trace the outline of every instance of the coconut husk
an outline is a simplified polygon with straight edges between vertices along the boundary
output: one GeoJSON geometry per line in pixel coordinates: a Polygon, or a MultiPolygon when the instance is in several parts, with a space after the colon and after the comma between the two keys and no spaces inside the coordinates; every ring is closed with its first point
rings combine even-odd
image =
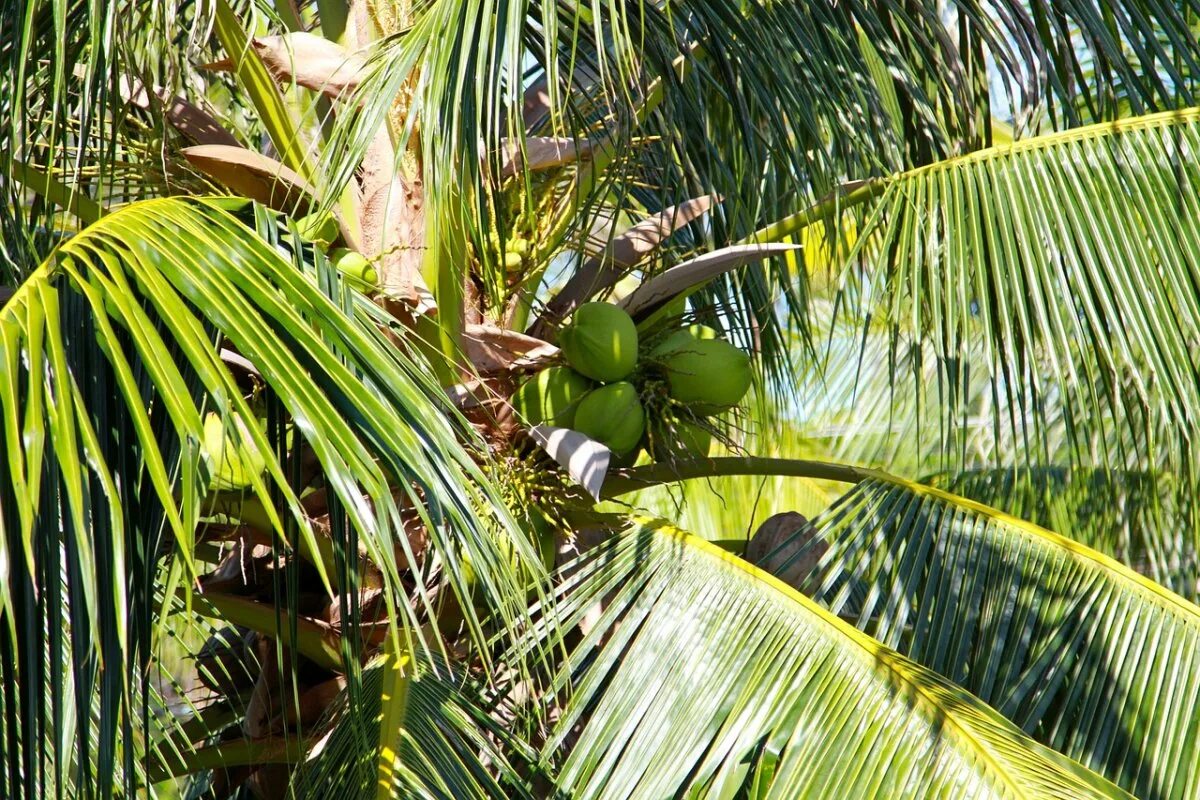
{"type": "Polygon", "coordinates": [[[500,150],[500,167],[501,177],[512,177],[523,171],[542,171],[574,163],[590,154],[592,147],[591,142],[564,137],[542,137],[530,136],[522,142],[513,140],[504,140],[500,150]]]}
{"type": "Polygon", "coordinates": [[[267,579],[272,560],[272,548],[266,544],[256,543],[252,537],[243,533],[238,533],[232,540],[232,546],[215,569],[198,579],[202,592],[220,592],[237,595],[251,594],[257,592],[262,582],[267,579]]]}
{"type": "MultiPolygon", "coordinates": [[[[286,34],[252,38],[250,44],[274,79],[281,84],[295,83],[335,99],[342,97],[357,88],[365,73],[365,55],[348,51],[340,45],[321,36],[302,31],[296,31],[286,34]]],[[[234,67],[233,59],[227,58],[201,65],[201,68],[216,71],[231,71],[234,67]]]]}
{"type": "Polygon", "coordinates": [[[288,728],[293,728],[298,725],[308,730],[320,722],[330,704],[346,686],[345,677],[338,676],[315,685],[301,692],[296,703],[289,702],[284,706],[283,721],[288,728]]]}
{"type": "Polygon", "coordinates": [[[268,156],[237,146],[210,144],[184,148],[181,152],[195,168],[240,196],[255,200],[274,209],[293,215],[309,214],[317,200],[317,190],[295,171],[268,156]]]}
{"type": "Polygon", "coordinates": [[[804,516],[796,512],[783,512],[768,518],[758,529],[748,542],[744,558],[774,575],[803,593],[810,595],[815,591],[815,573],[820,560],[828,549],[828,545],[822,540],[813,541],[816,531],[804,516]]]}
{"type": "Polygon", "coordinates": [[[161,87],[154,87],[152,92],[140,81],[129,81],[122,77],[119,83],[119,91],[125,101],[145,110],[151,110],[151,93],[161,106],[164,117],[181,134],[198,145],[214,144],[240,147],[241,143],[213,117],[181,96],[174,96],[161,87]]]}
{"type": "Polygon", "coordinates": [[[238,626],[228,626],[217,631],[207,640],[196,655],[197,676],[204,685],[216,694],[226,697],[236,697],[254,686],[258,669],[255,658],[257,634],[249,629],[238,626]]]}

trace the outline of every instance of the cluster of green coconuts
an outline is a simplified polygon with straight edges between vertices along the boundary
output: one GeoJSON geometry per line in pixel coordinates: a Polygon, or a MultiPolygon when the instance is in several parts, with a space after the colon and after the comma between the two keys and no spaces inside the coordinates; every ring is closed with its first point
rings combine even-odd
{"type": "Polygon", "coordinates": [[[542,424],[573,429],[606,446],[613,453],[615,465],[632,464],[644,446],[659,461],[708,455],[712,434],[697,421],[733,408],[742,400],[751,385],[752,371],[748,354],[723,339],[711,328],[696,324],[653,337],[640,348],[638,329],[633,319],[620,307],[600,301],[580,305],[557,338],[566,365],[551,366],[529,377],[513,395],[511,402],[516,413],[530,426],[542,424]],[[682,415],[657,407],[647,413],[644,397],[655,397],[651,384],[665,384],[668,405],[682,407],[682,415]]]}
{"type": "Polygon", "coordinates": [[[488,249],[493,260],[503,263],[506,272],[511,279],[516,279],[523,272],[531,266],[535,248],[532,239],[536,235],[532,215],[523,211],[513,222],[512,233],[502,245],[498,231],[494,230],[489,233],[487,240],[488,249]]]}

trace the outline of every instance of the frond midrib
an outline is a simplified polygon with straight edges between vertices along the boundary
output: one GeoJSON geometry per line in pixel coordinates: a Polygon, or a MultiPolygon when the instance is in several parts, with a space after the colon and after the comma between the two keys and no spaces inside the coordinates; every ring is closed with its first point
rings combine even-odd
{"type": "Polygon", "coordinates": [[[912,493],[934,498],[942,502],[966,509],[978,515],[1006,525],[1017,533],[1031,539],[1045,541],[1095,565],[1099,568],[1134,584],[1159,605],[1176,610],[1196,626],[1200,628],[1200,608],[1168,589],[1144,576],[1113,558],[1073,540],[1042,527],[971,499],[876,470],[865,470],[870,478],[898,486],[912,493]]]}
{"type": "MultiPolygon", "coordinates": [[[[912,680],[910,673],[896,659],[904,659],[875,639],[832,614],[795,588],[774,575],[702,538],[688,532],[662,519],[633,515],[631,520],[672,538],[682,544],[719,559],[794,602],[829,626],[845,640],[860,650],[867,663],[884,667],[900,683],[910,688],[915,699],[919,699],[924,717],[932,709],[937,710],[941,720],[953,726],[987,764],[999,780],[1016,792],[1019,798],[1035,799],[1026,788],[1017,783],[1009,768],[996,761],[969,724],[958,719],[956,714],[924,687],[912,680]]],[[[1060,754],[1034,742],[1042,757],[1066,758],[1060,754]]],[[[935,672],[929,674],[942,680],[935,672]]],[[[957,688],[948,684],[947,689],[957,688]]]]}
{"type": "Polygon", "coordinates": [[[984,162],[1002,159],[1027,152],[1046,151],[1074,142],[1092,140],[1148,130],[1200,122],[1200,107],[1181,110],[1165,111],[1048,133],[947,158],[922,166],[868,179],[854,190],[826,198],[808,208],[760,228],[736,243],[745,244],[780,241],[801,230],[829,219],[841,211],[865,204],[895,189],[897,185],[926,176],[984,162]]]}

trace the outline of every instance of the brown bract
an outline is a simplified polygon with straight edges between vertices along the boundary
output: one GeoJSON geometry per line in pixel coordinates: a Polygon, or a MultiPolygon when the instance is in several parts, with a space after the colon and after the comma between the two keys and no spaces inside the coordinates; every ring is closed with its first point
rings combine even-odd
{"type": "MultiPolygon", "coordinates": [[[[364,76],[365,59],[362,54],[350,51],[323,37],[301,31],[286,34],[252,38],[251,45],[265,66],[278,81],[297,84],[337,99],[355,90],[364,76]]],[[[227,71],[234,69],[232,59],[228,58],[202,65],[206,70],[227,71]]]]}
{"type": "Polygon", "coordinates": [[[557,356],[559,352],[558,348],[538,338],[484,323],[466,325],[463,335],[463,343],[468,358],[480,374],[519,370],[534,369],[544,365],[557,356]]]}

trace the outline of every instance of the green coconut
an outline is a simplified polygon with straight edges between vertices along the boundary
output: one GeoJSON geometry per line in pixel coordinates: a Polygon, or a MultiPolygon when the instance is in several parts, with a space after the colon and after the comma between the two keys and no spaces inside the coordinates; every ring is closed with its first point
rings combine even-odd
{"type": "Polygon", "coordinates": [[[203,449],[215,468],[210,483],[210,488],[220,490],[240,490],[250,486],[254,477],[261,474],[266,468],[265,458],[254,446],[246,423],[236,416],[236,433],[228,429],[218,413],[208,413],[204,420],[203,449]]]}
{"type": "Polygon", "coordinates": [[[691,407],[696,413],[706,415],[718,413],[737,405],[745,395],[752,382],[751,360],[744,352],[731,344],[719,339],[698,340],[669,354],[666,363],[669,394],[672,398],[691,407]]]}
{"type": "Polygon", "coordinates": [[[680,420],[670,425],[656,426],[650,441],[651,453],[655,461],[667,461],[692,458],[704,458],[708,456],[712,441],[712,435],[707,429],[691,422],[680,420]]]}
{"type": "Polygon", "coordinates": [[[557,427],[571,428],[573,424],[576,407],[583,398],[593,387],[592,382],[582,375],[567,367],[550,367],[539,372],[526,380],[512,397],[511,403],[518,416],[530,426],[545,424],[557,427]]]}
{"type": "Polygon", "coordinates": [[[329,212],[322,213],[316,212],[297,219],[297,231],[302,239],[327,245],[337,240],[340,234],[339,227],[336,218],[329,212]]]}
{"type": "Polygon", "coordinates": [[[662,358],[678,351],[687,349],[697,341],[706,341],[720,338],[719,332],[712,328],[701,324],[695,324],[674,332],[667,336],[651,350],[650,355],[655,358],[662,358]]]}
{"type": "Polygon", "coordinates": [[[376,269],[366,257],[356,251],[340,248],[330,252],[330,257],[335,267],[352,287],[364,292],[374,290],[378,284],[378,275],[376,269]]]}
{"type": "Polygon", "coordinates": [[[636,327],[631,317],[622,309],[609,303],[594,302],[581,305],[573,314],[571,322],[560,331],[558,343],[568,363],[576,370],[586,376],[602,382],[619,381],[633,370],[637,360],[638,336],[636,327]]]}
{"type": "Polygon", "coordinates": [[[618,382],[594,390],[583,398],[576,411],[574,429],[606,446],[618,456],[626,455],[635,449],[640,442],[645,429],[645,413],[639,399],[637,389],[629,382],[618,382]]]}

